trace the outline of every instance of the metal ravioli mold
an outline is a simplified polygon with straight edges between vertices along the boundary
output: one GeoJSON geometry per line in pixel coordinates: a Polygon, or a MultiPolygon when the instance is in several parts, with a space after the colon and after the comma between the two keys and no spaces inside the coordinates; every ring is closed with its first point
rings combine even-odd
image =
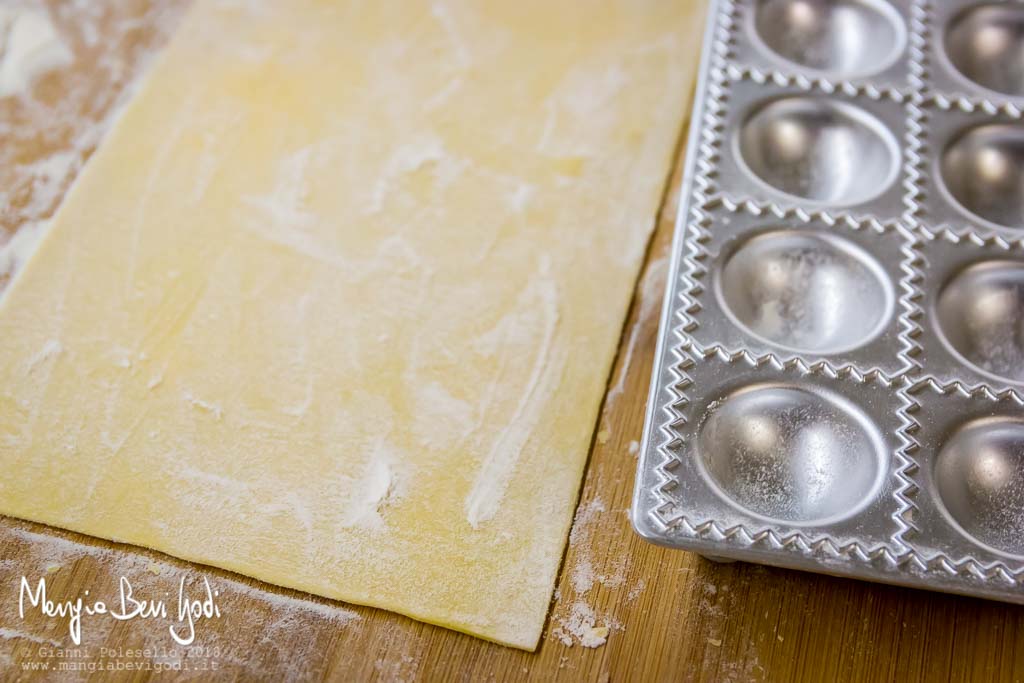
{"type": "Polygon", "coordinates": [[[723,561],[740,560],[1024,603],[1024,121],[1024,4],[909,0],[712,0],[665,300],[631,513],[634,528],[649,541],[723,561]]]}
{"type": "Polygon", "coordinates": [[[1024,103],[1024,5],[1017,2],[991,2],[969,3],[935,0],[922,4],[924,24],[921,28],[926,41],[922,56],[922,66],[928,70],[927,88],[943,109],[959,106],[970,108],[977,106],[990,112],[1001,106],[1016,114],[1024,103]]]}

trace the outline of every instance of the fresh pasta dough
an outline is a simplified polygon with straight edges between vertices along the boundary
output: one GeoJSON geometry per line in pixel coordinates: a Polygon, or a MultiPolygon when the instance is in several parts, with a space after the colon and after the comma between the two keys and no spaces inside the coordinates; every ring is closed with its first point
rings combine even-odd
{"type": "Polygon", "coordinates": [[[593,428],[637,272],[667,178],[693,83],[704,6],[664,0],[415,2],[199,0],[67,197],[40,247],[0,305],[0,512],[160,551],[327,597],[384,608],[516,647],[534,648],[539,640],[571,518],[593,428]]]}

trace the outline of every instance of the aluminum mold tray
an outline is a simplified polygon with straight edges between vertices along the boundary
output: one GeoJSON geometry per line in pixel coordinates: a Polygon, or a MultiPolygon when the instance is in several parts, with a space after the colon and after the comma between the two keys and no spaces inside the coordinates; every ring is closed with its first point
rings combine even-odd
{"type": "Polygon", "coordinates": [[[1024,5],[902,0],[713,0],[710,12],[632,510],[634,529],[651,542],[695,551],[713,559],[748,561],[1024,603],[1024,121],[1024,5]]]}

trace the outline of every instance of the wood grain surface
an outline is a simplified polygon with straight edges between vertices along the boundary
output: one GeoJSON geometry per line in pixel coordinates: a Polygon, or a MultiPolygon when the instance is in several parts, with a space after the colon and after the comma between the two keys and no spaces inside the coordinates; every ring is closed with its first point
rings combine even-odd
{"type": "MultiPolygon", "coordinates": [[[[210,568],[191,565],[163,555],[0,517],[0,680],[149,680],[160,669],[186,680],[306,680],[327,677],[344,680],[843,681],[1019,681],[1024,679],[1024,610],[1008,605],[744,564],[714,564],[692,554],[655,547],[640,540],[630,529],[627,515],[655,343],[680,180],[678,167],[669,187],[622,340],[595,436],[575,523],[542,644],[536,653],[516,651],[379,610],[333,603],[210,568]],[[136,598],[163,599],[173,612],[182,576],[191,594],[200,592],[204,576],[219,593],[220,618],[197,624],[192,648],[176,647],[167,630],[177,619],[83,618],[81,647],[72,644],[68,618],[47,618],[32,609],[21,619],[17,600],[22,575],[34,583],[46,576],[51,599],[72,599],[85,593],[115,602],[122,575],[130,581],[136,598]],[[588,625],[610,627],[605,645],[583,648],[574,632],[588,625]]],[[[110,0],[96,22],[106,30],[127,26],[118,45],[76,50],[79,59],[71,71],[40,84],[52,94],[72,88],[91,115],[99,127],[144,54],[162,41],[183,3],[110,0]]],[[[58,98],[40,112],[38,102],[0,103],[0,161],[40,159],[69,148],[72,130],[81,132],[81,122],[56,114],[58,98]],[[28,135],[23,126],[45,127],[46,134],[28,135]]],[[[25,197],[6,206],[1,225],[10,234],[53,211],[32,198],[33,184],[0,172],[8,188],[22,182],[25,197]]],[[[53,0],[70,32],[77,31],[71,4],[53,0]]],[[[73,147],[84,158],[91,149],[73,147]]]]}

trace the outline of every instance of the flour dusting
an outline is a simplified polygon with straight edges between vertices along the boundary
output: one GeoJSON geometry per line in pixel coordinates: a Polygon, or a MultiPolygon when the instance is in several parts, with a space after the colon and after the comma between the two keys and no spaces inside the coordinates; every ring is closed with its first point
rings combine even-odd
{"type": "Polygon", "coordinates": [[[556,373],[562,368],[566,350],[555,345],[555,335],[559,319],[557,283],[550,276],[550,260],[546,255],[541,260],[538,276],[524,292],[516,309],[503,319],[497,329],[506,328],[501,336],[509,334],[529,335],[531,327],[540,326],[540,344],[530,339],[526,346],[536,348],[532,370],[515,410],[504,429],[484,459],[465,504],[467,519],[472,528],[477,529],[496,514],[527,439],[539,419],[547,396],[553,391],[559,379],[556,373]],[[539,309],[540,322],[529,323],[539,309]]]}
{"type": "Polygon", "coordinates": [[[59,340],[50,339],[37,354],[30,359],[27,368],[27,372],[31,373],[33,370],[47,361],[53,359],[63,352],[63,346],[59,340]]]}
{"type": "Polygon", "coordinates": [[[55,647],[60,646],[60,642],[52,639],[44,638],[10,628],[0,627],[0,639],[7,640],[27,640],[32,643],[49,645],[55,647]]]}
{"type": "Polygon", "coordinates": [[[0,5],[0,76],[0,98],[21,94],[28,90],[37,79],[49,72],[72,63],[73,55],[67,43],[58,33],[46,8],[33,4],[11,4],[0,5]]]}
{"type": "Polygon", "coordinates": [[[571,648],[576,643],[587,648],[596,648],[605,644],[612,628],[622,628],[621,623],[613,620],[606,620],[605,624],[599,625],[597,616],[594,610],[583,601],[576,601],[572,606],[568,615],[556,618],[557,624],[551,634],[564,645],[571,648]]]}
{"type": "Polygon", "coordinates": [[[40,221],[24,225],[7,243],[0,247],[0,278],[11,278],[22,269],[34,252],[39,242],[48,228],[48,221],[40,221]]]}
{"type": "Polygon", "coordinates": [[[396,488],[396,462],[386,444],[380,442],[373,450],[365,466],[363,474],[353,485],[348,504],[342,523],[345,527],[360,527],[379,530],[386,526],[380,511],[387,503],[399,497],[396,488]]]}
{"type": "MultiPolygon", "coordinates": [[[[598,586],[605,590],[616,590],[624,585],[630,560],[626,555],[610,561],[607,551],[601,554],[611,571],[598,570],[595,566],[595,559],[591,555],[593,543],[593,531],[601,516],[609,511],[601,498],[594,498],[578,508],[568,542],[575,552],[569,572],[569,581],[574,597],[565,612],[557,607],[552,619],[553,627],[549,635],[569,648],[576,644],[594,649],[605,644],[611,631],[624,629],[621,622],[610,615],[601,616],[587,603],[586,596],[598,586]]],[[[556,600],[561,602],[563,594],[557,593],[556,600]]]]}

